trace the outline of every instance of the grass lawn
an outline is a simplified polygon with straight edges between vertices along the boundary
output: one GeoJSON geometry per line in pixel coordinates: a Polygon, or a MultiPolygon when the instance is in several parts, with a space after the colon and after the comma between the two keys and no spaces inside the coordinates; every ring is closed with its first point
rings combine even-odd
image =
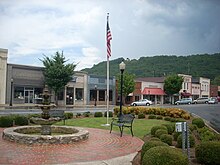
{"type": "MultiPolygon", "coordinates": [[[[68,126],[87,127],[92,128],[96,128],[110,130],[110,127],[102,126],[102,124],[106,124],[106,122],[107,122],[105,117],[89,117],[85,118],[78,118],[66,120],[66,125],[68,126]]],[[[152,127],[158,125],[164,124],[166,123],[170,123],[170,122],[162,120],[152,119],[135,119],[133,125],[133,130],[134,136],[136,136],[143,139],[144,135],[149,134],[152,127]]],[[[126,128],[124,128],[124,133],[129,134],[130,134],[130,129],[126,128]]],[[[118,131],[119,133],[119,129],[117,126],[113,126],[113,131],[118,131]]],[[[55,125],[63,125],[63,121],[59,122],[55,125]]],[[[111,121],[111,117],[109,120],[109,124],[111,121]]]]}

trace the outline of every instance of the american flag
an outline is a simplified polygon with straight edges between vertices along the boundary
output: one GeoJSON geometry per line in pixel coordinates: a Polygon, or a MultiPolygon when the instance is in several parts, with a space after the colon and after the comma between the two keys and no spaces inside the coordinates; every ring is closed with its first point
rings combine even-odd
{"type": "Polygon", "coordinates": [[[111,45],[110,41],[112,40],[112,37],[109,25],[108,20],[108,16],[107,18],[107,29],[106,33],[107,47],[107,57],[109,58],[111,55],[111,45]]]}

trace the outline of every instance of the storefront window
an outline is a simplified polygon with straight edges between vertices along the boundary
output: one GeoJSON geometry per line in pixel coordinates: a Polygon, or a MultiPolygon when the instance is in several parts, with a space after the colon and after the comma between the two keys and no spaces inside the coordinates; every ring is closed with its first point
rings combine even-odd
{"type": "Polygon", "coordinates": [[[110,89],[109,94],[109,101],[112,101],[112,97],[113,99],[112,95],[112,91],[110,89]]]}
{"type": "Polygon", "coordinates": [[[14,98],[20,99],[24,99],[24,87],[15,87],[14,90],[14,98]]]}
{"type": "Polygon", "coordinates": [[[97,97],[97,90],[90,90],[90,101],[94,101],[97,97]]]}
{"type": "Polygon", "coordinates": [[[99,90],[99,101],[105,101],[105,90],[99,90]]]}
{"type": "Polygon", "coordinates": [[[81,88],[76,88],[76,100],[83,100],[83,89],[81,88]]]}

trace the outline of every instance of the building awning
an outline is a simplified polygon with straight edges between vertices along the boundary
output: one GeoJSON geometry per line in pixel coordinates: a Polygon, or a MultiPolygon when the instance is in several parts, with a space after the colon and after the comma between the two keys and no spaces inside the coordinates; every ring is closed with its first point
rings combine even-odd
{"type": "Polygon", "coordinates": [[[181,96],[191,96],[191,93],[185,92],[181,92],[181,96]]]}
{"type": "Polygon", "coordinates": [[[166,95],[166,93],[160,88],[151,88],[145,87],[142,93],[142,94],[147,95],[166,95]]]}

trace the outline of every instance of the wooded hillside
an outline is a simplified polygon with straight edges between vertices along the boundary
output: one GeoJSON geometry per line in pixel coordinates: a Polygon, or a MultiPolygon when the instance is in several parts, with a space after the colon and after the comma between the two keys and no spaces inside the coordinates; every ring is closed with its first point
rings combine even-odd
{"type": "MultiPolygon", "coordinates": [[[[189,74],[195,77],[206,77],[212,80],[216,77],[220,75],[220,52],[215,54],[190,55],[188,56],[169,56],[165,55],[149,57],[142,57],[138,59],[131,59],[133,60],[128,59],[120,58],[110,61],[110,76],[115,76],[120,73],[119,68],[119,63],[124,60],[126,67],[126,72],[133,74],[137,77],[155,77],[167,75],[175,73],[189,74]]],[[[101,75],[106,75],[106,61],[104,61],[90,68],[82,69],[90,74],[101,75]]]]}

